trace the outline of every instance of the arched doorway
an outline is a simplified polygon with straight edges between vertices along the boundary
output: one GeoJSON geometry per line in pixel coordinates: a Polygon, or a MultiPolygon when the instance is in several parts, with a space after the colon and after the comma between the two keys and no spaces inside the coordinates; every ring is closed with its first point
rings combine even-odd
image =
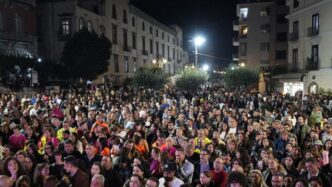
{"type": "Polygon", "coordinates": [[[318,94],[318,84],[315,82],[311,82],[308,87],[309,90],[308,91],[310,95],[314,94],[318,94]]]}

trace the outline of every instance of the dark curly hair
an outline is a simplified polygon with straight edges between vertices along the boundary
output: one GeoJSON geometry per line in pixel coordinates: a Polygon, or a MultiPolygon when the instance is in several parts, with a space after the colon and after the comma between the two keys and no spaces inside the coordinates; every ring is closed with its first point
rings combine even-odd
{"type": "Polygon", "coordinates": [[[22,175],[26,175],[26,171],[25,171],[23,166],[21,164],[17,159],[17,158],[11,156],[11,157],[6,158],[3,164],[2,168],[3,174],[8,176],[11,177],[11,174],[8,168],[8,166],[9,162],[13,160],[14,161],[16,162],[18,166],[17,177],[18,178],[22,175]]]}

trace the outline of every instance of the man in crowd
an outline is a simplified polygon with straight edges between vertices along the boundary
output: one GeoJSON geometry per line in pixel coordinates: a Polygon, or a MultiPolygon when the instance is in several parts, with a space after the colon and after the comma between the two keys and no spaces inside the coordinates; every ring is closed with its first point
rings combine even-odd
{"type": "Polygon", "coordinates": [[[77,159],[73,156],[71,155],[64,158],[64,168],[67,173],[68,173],[68,177],[66,176],[63,177],[63,180],[66,185],[71,184],[72,187],[89,187],[89,179],[87,174],[82,171],[78,168],[78,164],[77,159]]]}
{"type": "Polygon", "coordinates": [[[166,187],[164,186],[173,187],[178,187],[183,184],[184,184],[184,182],[175,176],[176,170],[176,164],[173,162],[169,162],[165,164],[163,168],[163,177],[159,179],[159,187],[166,187]]]}
{"type": "Polygon", "coordinates": [[[176,172],[176,176],[184,182],[187,183],[191,183],[192,181],[194,170],[194,165],[188,161],[185,157],[184,149],[182,148],[180,148],[176,150],[175,155],[176,165],[177,169],[176,172]]]}

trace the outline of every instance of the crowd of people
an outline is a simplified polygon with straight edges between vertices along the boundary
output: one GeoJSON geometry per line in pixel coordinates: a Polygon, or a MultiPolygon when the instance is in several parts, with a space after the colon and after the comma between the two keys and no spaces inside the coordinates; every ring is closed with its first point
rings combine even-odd
{"type": "Polygon", "coordinates": [[[90,87],[86,89],[62,91],[56,94],[42,93],[20,98],[14,94],[1,94],[0,99],[0,187],[27,187],[31,186],[42,187],[109,187],[178,187],[182,186],[215,187],[327,187],[332,185],[332,117],[332,97],[317,95],[303,97],[299,94],[291,97],[287,94],[248,92],[229,92],[223,88],[215,87],[202,88],[196,92],[186,92],[169,87],[161,91],[126,86],[118,89],[99,87],[90,87]]]}

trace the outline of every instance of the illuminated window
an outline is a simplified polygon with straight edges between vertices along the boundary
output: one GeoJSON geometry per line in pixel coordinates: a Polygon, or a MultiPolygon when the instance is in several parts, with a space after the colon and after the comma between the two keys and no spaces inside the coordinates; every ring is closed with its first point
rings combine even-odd
{"type": "Polygon", "coordinates": [[[89,20],[87,23],[87,27],[89,32],[91,32],[93,29],[93,25],[91,21],[89,20]]]}
{"type": "Polygon", "coordinates": [[[248,15],[248,8],[240,8],[240,18],[241,20],[246,19],[247,19],[248,15]]]}
{"type": "Polygon", "coordinates": [[[127,57],[125,57],[125,72],[128,73],[129,73],[129,58],[127,57]]]}
{"type": "Polygon", "coordinates": [[[83,29],[84,25],[84,20],[85,19],[81,18],[79,20],[79,30],[83,29]]]}
{"type": "Polygon", "coordinates": [[[70,34],[70,24],[69,20],[65,19],[64,19],[62,20],[61,21],[61,26],[60,24],[61,34],[62,36],[66,36],[70,34]]]}
{"type": "Polygon", "coordinates": [[[137,59],[135,58],[133,58],[133,71],[136,72],[137,70],[137,59]]]}
{"type": "Polygon", "coordinates": [[[241,27],[240,25],[240,37],[242,38],[246,38],[248,33],[248,27],[246,25],[242,25],[241,27]]]}

